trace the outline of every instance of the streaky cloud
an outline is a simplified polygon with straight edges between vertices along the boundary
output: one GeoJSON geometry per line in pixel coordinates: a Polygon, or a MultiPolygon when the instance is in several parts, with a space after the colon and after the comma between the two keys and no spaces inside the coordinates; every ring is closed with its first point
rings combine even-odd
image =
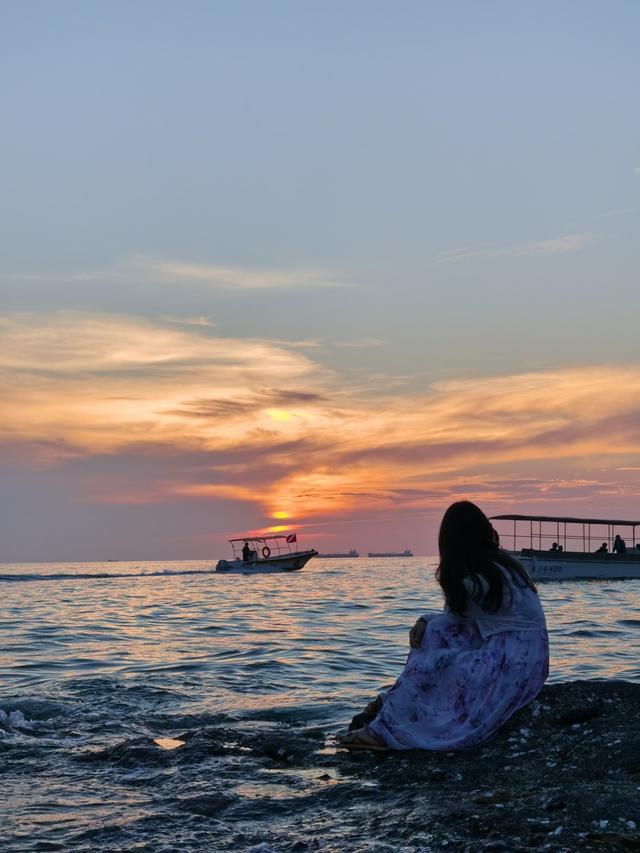
{"type": "MultiPolygon", "coordinates": [[[[273,291],[331,287],[352,287],[357,286],[333,271],[320,268],[252,267],[200,263],[145,255],[131,255],[113,266],[103,269],[50,272],[30,272],[3,274],[0,278],[3,282],[54,284],[108,282],[130,286],[141,285],[186,286],[190,285],[231,292],[273,291]]],[[[188,319],[166,318],[170,321],[186,323],[188,319]]],[[[193,318],[192,323],[206,325],[200,321],[207,318],[193,318]]]]}
{"type": "Polygon", "coordinates": [[[440,254],[436,258],[436,263],[449,263],[477,259],[496,259],[512,257],[540,256],[580,251],[589,244],[591,237],[586,234],[571,234],[555,238],[510,246],[495,246],[463,247],[440,254]]]}
{"type": "Polygon", "coordinates": [[[160,319],[165,322],[174,323],[179,325],[211,327],[215,327],[217,324],[205,316],[189,317],[180,317],[162,316],[160,319]]]}

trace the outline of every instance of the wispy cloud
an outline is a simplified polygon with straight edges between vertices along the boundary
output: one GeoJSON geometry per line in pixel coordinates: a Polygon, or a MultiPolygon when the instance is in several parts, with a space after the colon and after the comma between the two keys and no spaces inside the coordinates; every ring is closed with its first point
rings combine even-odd
{"type": "Polygon", "coordinates": [[[129,285],[142,284],[191,285],[229,291],[288,290],[322,287],[343,287],[352,286],[348,281],[336,273],[326,269],[305,267],[294,268],[280,267],[246,267],[196,263],[187,261],[142,255],[132,255],[110,268],[40,273],[36,272],[6,274],[1,277],[3,281],[29,283],[67,283],[118,282],[129,285]]]}
{"type": "Polygon", "coordinates": [[[128,265],[131,270],[139,273],[148,279],[163,282],[199,283],[216,287],[235,290],[272,290],[302,288],[325,286],[337,286],[344,283],[325,270],[311,268],[281,269],[237,267],[200,264],[142,256],[130,258],[128,265]]]}
{"type": "Polygon", "coordinates": [[[464,247],[440,254],[435,260],[439,263],[449,263],[459,261],[475,259],[489,259],[547,255],[580,251],[586,247],[590,240],[590,236],[582,234],[572,234],[541,241],[500,247],[496,246],[464,247]]]}
{"type": "Polygon", "coordinates": [[[160,319],[165,322],[174,323],[180,325],[186,325],[210,327],[215,327],[217,323],[215,323],[205,316],[187,317],[180,317],[162,316],[160,319]]]}
{"type": "Polygon", "coordinates": [[[384,346],[389,343],[387,340],[375,338],[363,338],[350,341],[336,342],[335,346],[343,348],[375,348],[384,346]]]}
{"type": "Polygon", "coordinates": [[[606,211],[600,214],[598,218],[605,218],[603,219],[625,216],[629,215],[635,212],[635,208],[622,208],[620,209],[615,209],[606,211]]]}

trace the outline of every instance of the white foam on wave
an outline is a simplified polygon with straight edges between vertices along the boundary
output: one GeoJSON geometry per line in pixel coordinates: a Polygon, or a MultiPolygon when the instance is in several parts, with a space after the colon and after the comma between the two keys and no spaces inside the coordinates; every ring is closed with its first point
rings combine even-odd
{"type": "Polygon", "coordinates": [[[27,730],[31,730],[37,725],[38,721],[34,720],[26,719],[22,711],[17,709],[7,712],[0,708],[0,727],[5,731],[0,731],[0,734],[5,735],[7,729],[27,730]]]}
{"type": "Polygon", "coordinates": [[[57,714],[45,718],[31,719],[24,712],[18,708],[7,710],[0,708],[0,739],[7,744],[27,744],[39,748],[75,748],[88,742],[91,736],[68,731],[68,720],[57,714]]]}

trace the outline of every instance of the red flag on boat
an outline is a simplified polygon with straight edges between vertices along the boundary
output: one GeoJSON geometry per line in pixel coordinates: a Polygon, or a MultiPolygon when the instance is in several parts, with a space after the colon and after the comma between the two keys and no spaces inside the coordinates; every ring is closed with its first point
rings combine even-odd
{"type": "Polygon", "coordinates": [[[297,534],[293,533],[286,536],[286,542],[289,543],[293,543],[297,542],[297,534]]]}

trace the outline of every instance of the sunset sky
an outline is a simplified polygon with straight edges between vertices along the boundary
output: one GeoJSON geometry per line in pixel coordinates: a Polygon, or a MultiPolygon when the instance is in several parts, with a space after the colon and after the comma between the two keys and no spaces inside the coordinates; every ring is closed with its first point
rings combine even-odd
{"type": "Polygon", "coordinates": [[[640,114],[638,110],[640,7],[636,2],[420,2],[244,0],[4,2],[0,15],[2,135],[0,165],[0,561],[209,558],[227,557],[226,538],[252,531],[289,527],[321,550],[410,548],[432,555],[440,516],[451,500],[468,497],[487,510],[640,518],[640,240],[640,114]]]}

